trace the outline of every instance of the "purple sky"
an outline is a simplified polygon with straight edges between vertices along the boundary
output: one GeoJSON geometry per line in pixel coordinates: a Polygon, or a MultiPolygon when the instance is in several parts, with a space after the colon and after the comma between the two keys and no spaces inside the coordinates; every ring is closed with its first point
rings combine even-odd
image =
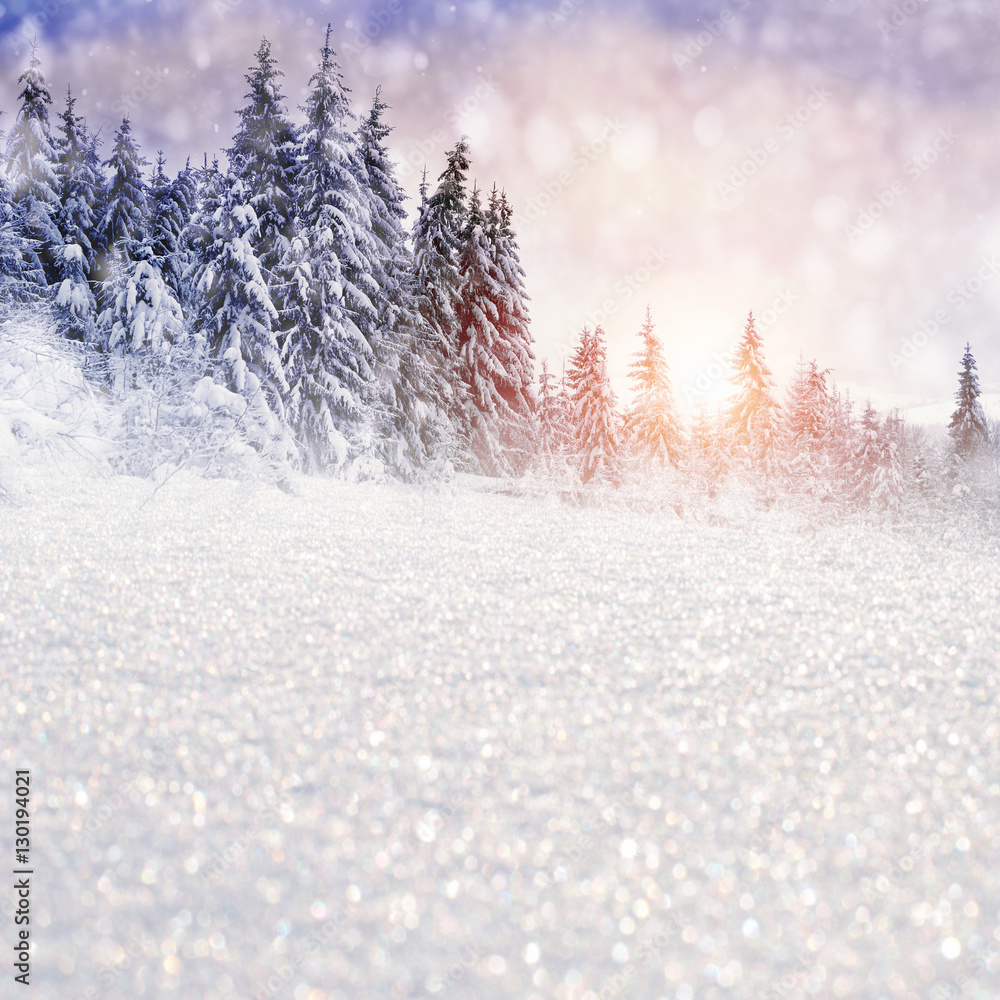
{"type": "Polygon", "coordinates": [[[837,382],[883,406],[948,402],[966,338],[972,341],[986,392],[1000,393],[1000,147],[995,122],[1000,80],[998,30],[992,6],[968,0],[734,0],[728,3],[603,4],[588,0],[541,3],[425,3],[385,0],[370,4],[237,0],[29,3],[0,1],[0,127],[9,127],[30,36],[38,36],[44,73],[58,101],[71,82],[82,110],[108,140],[126,108],[147,156],[164,147],[173,167],[229,144],[245,87],[243,77],[262,34],[273,40],[292,109],[300,102],[328,21],[359,111],[382,83],[407,188],[414,195],[424,161],[436,177],[446,150],[463,131],[472,138],[474,175],[482,185],[504,185],[516,209],[538,349],[558,369],[583,323],[600,321],[608,334],[612,377],[620,396],[628,394],[625,373],[647,302],[667,349],[682,406],[716,405],[729,390],[719,372],[750,308],[760,317],[768,357],[783,384],[800,352],[833,369],[837,382]]]}

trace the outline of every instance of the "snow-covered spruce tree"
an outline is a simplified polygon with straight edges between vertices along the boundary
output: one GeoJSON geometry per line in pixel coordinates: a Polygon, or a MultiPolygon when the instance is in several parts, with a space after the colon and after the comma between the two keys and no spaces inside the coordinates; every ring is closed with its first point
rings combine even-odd
{"type": "Polygon", "coordinates": [[[853,404],[848,391],[841,395],[834,385],[830,392],[830,399],[827,415],[827,453],[829,457],[829,487],[832,498],[837,502],[849,500],[853,488],[852,467],[856,444],[856,423],[853,411],[853,404]]]}
{"type": "Polygon", "coordinates": [[[625,443],[640,470],[665,469],[668,465],[677,468],[681,465],[685,448],[683,428],[675,403],[669,369],[660,341],[655,335],[650,311],[647,306],[645,321],[639,332],[641,347],[635,354],[629,372],[635,395],[625,421],[625,443]]]}
{"type": "Polygon", "coordinates": [[[436,363],[445,376],[449,397],[444,403],[456,421],[460,421],[463,406],[462,391],[457,362],[459,330],[458,311],[461,280],[460,263],[467,211],[465,185],[469,167],[469,145],[464,135],[447,155],[447,167],[441,175],[437,189],[428,198],[425,174],[421,189],[421,204],[414,228],[414,256],[415,292],[419,309],[431,334],[436,363]]]}
{"type": "Polygon", "coordinates": [[[192,207],[190,217],[186,220],[180,236],[180,251],[184,264],[181,300],[189,317],[193,317],[198,307],[197,279],[205,263],[213,253],[215,234],[216,217],[221,208],[226,188],[226,179],[219,167],[217,158],[210,164],[206,153],[202,166],[191,170],[186,181],[192,185],[190,194],[192,207]]]}
{"type": "Polygon", "coordinates": [[[513,213],[504,193],[498,193],[494,185],[487,214],[487,231],[503,293],[497,303],[498,314],[497,327],[501,335],[497,357],[505,374],[497,389],[507,405],[511,418],[502,424],[500,438],[508,465],[515,474],[522,474],[530,465],[536,449],[535,430],[535,401],[532,391],[534,380],[534,352],[527,305],[528,297],[525,285],[525,273],[520,261],[519,249],[512,223],[513,213]]]}
{"type": "Polygon", "coordinates": [[[68,338],[80,341],[96,352],[101,348],[96,301],[88,280],[86,255],[83,247],[73,241],[68,241],[57,249],[57,260],[61,280],[56,288],[54,303],[59,330],[68,338]]]}
{"type": "Polygon", "coordinates": [[[15,211],[15,224],[36,258],[36,263],[43,271],[47,285],[60,281],[60,260],[58,249],[63,242],[57,223],[60,210],[57,152],[50,128],[48,108],[52,100],[39,67],[39,62],[33,49],[29,67],[17,80],[22,86],[19,112],[7,138],[6,165],[15,211]]]}
{"type": "Polygon", "coordinates": [[[490,221],[483,212],[478,189],[474,189],[470,201],[460,263],[461,281],[458,312],[459,334],[458,348],[459,372],[464,390],[463,435],[468,442],[474,469],[493,476],[524,471],[526,464],[532,406],[525,377],[530,377],[530,337],[498,262],[499,202],[495,200],[490,221]],[[519,440],[520,447],[508,457],[506,442],[519,440]]]}
{"type": "Polygon", "coordinates": [[[157,256],[147,240],[133,248],[132,258],[123,256],[116,248],[109,277],[104,284],[108,303],[100,318],[100,325],[106,339],[106,349],[115,361],[112,365],[112,371],[120,374],[125,381],[118,384],[128,387],[127,375],[120,359],[145,349],[157,354],[165,354],[170,346],[185,339],[184,315],[173,288],[166,279],[163,270],[163,259],[157,256]]]}
{"type": "Polygon", "coordinates": [[[100,338],[109,356],[109,375],[117,393],[131,389],[133,364],[127,358],[146,349],[160,354],[183,336],[183,316],[176,291],[164,278],[164,259],[156,254],[152,246],[150,224],[152,206],[142,170],[149,163],[140,154],[132,134],[130,121],[126,117],[116,135],[112,155],[105,164],[110,170],[102,229],[108,250],[102,267],[104,274],[99,293],[100,316],[99,321],[100,338]]]}
{"type": "Polygon", "coordinates": [[[91,135],[84,118],[75,113],[76,100],[68,88],[65,109],[60,115],[57,170],[60,206],[56,222],[65,243],[78,245],[83,252],[85,273],[89,277],[101,248],[99,243],[95,246],[98,211],[102,201],[103,174],[97,151],[97,139],[91,135]]]}
{"type": "Polygon", "coordinates": [[[507,471],[499,440],[500,422],[507,416],[504,402],[497,390],[497,383],[504,373],[495,355],[499,339],[497,302],[503,293],[493,259],[493,249],[488,237],[478,189],[474,187],[470,200],[459,267],[461,278],[457,308],[458,336],[458,369],[464,390],[461,417],[461,434],[468,444],[470,469],[493,477],[507,471]]]}
{"type": "Polygon", "coordinates": [[[948,429],[953,445],[954,453],[959,463],[974,459],[981,454],[989,443],[988,427],[985,414],[979,401],[980,389],[976,365],[968,342],[962,360],[962,369],[959,374],[959,384],[955,397],[957,406],[951,417],[948,429]]]}
{"type": "Polygon", "coordinates": [[[904,487],[902,449],[902,422],[895,413],[882,421],[869,400],[862,414],[856,437],[856,442],[852,465],[852,485],[851,498],[855,507],[861,512],[893,516],[899,512],[902,503],[904,487]]]}
{"type": "Polygon", "coordinates": [[[619,419],[616,409],[617,402],[608,379],[606,367],[606,350],[603,330],[598,326],[594,331],[584,328],[580,341],[573,354],[567,375],[571,396],[574,439],[573,446],[581,480],[585,484],[593,480],[617,482],[620,459],[619,419]]]}
{"type": "Polygon", "coordinates": [[[557,383],[555,377],[549,369],[547,359],[543,358],[539,376],[536,409],[537,441],[537,455],[541,461],[549,460],[565,454],[572,440],[571,407],[564,380],[557,383]]]}
{"type": "Polygon", "coordinates": [[[254,249],[261,266],[267,287],[273,294],[281,263],[287,251],[287,243],[294,231],[294,193],[298,151],[296,130],[289,117],[280,85],[282,74],[272,54],[270,40],[263,38],[256,54],[256,63],[245,76],[250,89],[245,96],[246,103],[239,113],[240,125],[228,154],[232,176],[240,181],[258,220],[258,233],[254,238],[254,249]]]}
{"type": "Polygon", "coordinates": [[[351,458],[369,465],[376,449],[368,388],[374,380],[379,321],[373,301],[379,294],[371,263],[377,252],[370,221],[368,200],[360,181],[367,176],[350,125],[353,117],[334,52],[330,46],[328,28],[319,67],[310,79],[311,91],[303,108],[307,120],[301,131],[297,188],[301,242],[294,252],[306,260],[287,258],[291,273],[301,276],[307,269],[310,283],[304,287],[299,277],[285,296],[286,308],[283,318],[288,330],[282,347],[289,386],[289,415],[311,469],[343,470],[351,458]]]}
{"type": "Polygon", "coordinates": [[[689,450],[688,476],[698,490],[712,499],[731,471],[728,423],[725,414],[717,413],[712,418],[703,404],[699,409],[691,428],[689,450]]]}
{"type": "Polygon", "coordinates": [[[730,404],[729,423],[735,463],[743,469],[765,480],[772,480],[781,469],[778,451],[780,407],[773,395],[775,381],[763,355],[761,338],[755,329],[752,311],[748,317],[743,336],[734,356],[735,371],[730,381],[738,388],[730,404]]]}
{"type": "Polygon", "coordinates": [[[228,177],[221,182],[220,203],[212,217],[211,242],[203,248],[191,275],[199,294],[199,304],[194,323],[197,341],[205,343],[216,366],[216,381],[243,397],[247,401],[242,428],[256,448],[283,462],[288,455],[289,441],[283,421],[283,399],[288,391],[274,328],[277,312],[269,296],[252,243],[257,234],[257,219],[240,179],[228,177]]]}
{"type": "Polygon", "coordinates": [[[131,259],[145,237],[149,213],[148,195],[142,169],[150,164],[142,157],[132,134],[130,121],[126,116],[115,135],[111,155],[104,165],[109,174],[105,190],[104,215],[100,225],[101,237],[110,254],[113,249],[124,259],[131,259]]]}
{"type": "Polygon", "coordinates": [[[379,290],[375,300],[379,332],[375,348],[377,377],[371,386],[375,391],[372,407],[386,467],[405,480],[413,480],[447,455],[450,423],[443,401],[448,398],[447,385],[439,368],[431,363],[431,334],[418,307],[414,291],[413,261],[403,223],[405,194],[395,178],[395,169],[385,144],[391,129],[382,119],[387,106],[377,88],[370,111],[358,127],[358,146],[368,182],[361,187],[367,198],[376,253],[373,258],[374,277],[379,290]]]}
{"type": "Polygon", "coordinates": [[[182,298],[184,294],[183,274],[189,262],[184,251],[182,235],[195,210],[197,187],[195,176],[189,164],[173,179],[165,173],[165,158],[162,151],[158,151],[154,170],[149,189],[149,219],[147,244],[150,257],[155,260],[162,275],[177,301],[183,306],[182,298]]]}
{"type": "Polygon", "coordinates": [[[872,500],[874,508],[885,516],[897,518],[902,508],[906,483],[904,475],[905,428],[903,420],[899,417],[898,412],[894,411],[881,421],[879,436],[879,455],[876,473],[872,488],[872,500]]]}
{"type": "Polygon", "coordinates": [[[95,139],[90,135],[84,119],[75,114],[75,100],[68,89],[66,107],[59,117],[61,135],[58,145],[57,175],[59,179],[60,210],[56,221],[63,239],[63,245],[57,249],[57,266],[60,279],[55,299],[59,327],[68,337],[82,341],[93,349],[97,347],[97,308],[90,282],[101,247],[99,240],[96,248],[96,211],[101,202],[102,179],[100,162],[97,156],[95,139]]]}
{"type": "Polygon", "coordinates": [[[820,370],[815,360],[806,363],[801,357],[789,391],[782,422],[785,455],[792,491],[821,499],[831,496],[831,457],[830,453],[832,416],[831,411],[832,402],[826,380],[829,370],[820,370]]]}
{"type": "Polygon", "coordinates": [[[9,187],[2,172],[0,172],[0,319],[5,308],[35,302],[43,295],[45,288],[45,278],[35,252],[21,233],[9,187]]]}

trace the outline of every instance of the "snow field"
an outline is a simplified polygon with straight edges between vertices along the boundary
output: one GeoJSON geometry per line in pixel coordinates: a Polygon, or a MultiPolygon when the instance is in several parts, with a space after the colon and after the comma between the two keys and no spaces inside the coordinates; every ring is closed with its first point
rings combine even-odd
{"type": "MultiPolygon", "coordinates": [[[[433,490],[298,479],[296,497],[259,484],[201,480],[179,473],[161,487],[127,478],[37,481],[22,507],[0,507],[0,756],[8,767],[33,769],[35,997],[289,998],[314,1000],[551,998],[914,997],[973,986],[979,998],[998,992],[1000,889],[997,544],[953,529],[937,535],[847,525],[808,528],[794,519],[756,515],[719,526],[500,496],[462,486],[433,490]]],[[[12,781],[3,782],[3,815],[11,815],[12,781]]]]}

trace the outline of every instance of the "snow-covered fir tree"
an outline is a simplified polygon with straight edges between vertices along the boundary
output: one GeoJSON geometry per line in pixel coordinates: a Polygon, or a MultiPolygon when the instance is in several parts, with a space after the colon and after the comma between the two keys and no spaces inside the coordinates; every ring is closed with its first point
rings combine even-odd
{"type": "Polygon", "coordinates": [[[35,301],[42,295],[45,287],[45,278],[36,254],[21,233],[9,187],[4,176],[0,171],[0,310],[7,306],[35,301]]]}
{"type": "Polygon", "coordinates": [[[181,303],[184,293],[183,274],[189,262],[182,243],[182,235],[194,212],[197,189],[195,174],[189,164],[173,179],[165,171],[165,158],[162,151],[158,151],[153,174],[149,187],[149,217],[147,246],[149,259],[155,260],[156,264],[176,299],[181,303]]]}
{"type": "Polygon", "coordinates": [[[461,384],[457,361],[459,330],[458,313],[461,278],[462,235],[465,230],[467,209],[465,186],[470,164],[468,140],[464,135],[447,155],[447,165],[440,177],[437,189],[429,197],[425,174],[421,189],[421,204],[414,228],[414,257],[415,289],[418,306],[432,336],[434,350],[447,380],[450,398],[446,402],[455,417],[460,418],[463,405],[461,384]]]}
{"type": "Polygon", "coordinates": [[[289,414],[312,468],[342,468],[349,458],[370,455],[375,448],[367,387],[374,381],[379,318],[372,300],[379,295],[371,262],[377,251],[371,228],[368,200],[359,180],[367,177],[350,126],[353,116],[327,31],[319,67],[310,80],[311,90],[304,109],[307,120],[300,133],[301,168],[298,177],[300,242],[286,262],[295,275],[309,274],[308,286],[297,280],[285,297],[286,304],[283,355],[289,383],[289,414]]]}
{"type": "Polygon", "coordinates": [[[230,389],[252,400],[255,406],[263,404],[279,415],[283,412],[281,401],[287,389],[274,327],[278,315],[270,298],[252,245],[258,229],[256,217],[240,178],[227,178],[223,183],[219,208],[213,213],[211,242],[204,250],[193,275],[199,295],[199,308],[193,326],[218,364],[220,377],[230,389]]]}
{"type": "Polygon", "coordinates": [[[497,329],[500,334],[497,359],[505,374],[498,386],[499,393],[506,403],[511,417],[502,424],[500,439],[508,465],[515,474],[523,473],[530,464],[536,448],[534,415],[535,401],[532,391],[534,380],[534,350],[527,305],[528,299],[516,235],[513,228],[513,212],[503,192],[498,192],[494,184],[487,213],[487,231],[502,293],[497,303],[497,329]]]}
{"type": "Polygon", "coordinates": [[[146,236],[149,213],[147,188],[142,169],[150,164],[140,153],[132,133],[130,120],[125,116],[116,134],[110,157],[104,165],[109,174],[105,191],[104,215],[100,225],[101,237],[109,253],[114,248],[122,258],[131,258],[146,236]]]}
{"type": "Polygon", "coordinates": [[[450,426],[444,402],[448,397],[447,386],[439,368],[432,363],[430,331],[418,307],[414,291],[413,261],[403,223],[406,217],[404,193],[395,176],[395,168],[385,144],[391,130],[382,118],[388,107],[377,88],[369,113],[360,123],[358,131],[359,150],[368,182],[361,187],[368,199],[371,233],[377,250],[373,258],[374,276],[379,289],[375,302],[379,331],[375,348],[377,373],[374,413],[382,439],[383,462],[404,479],[412,479],[446,453],[450,426]]]}
{"type": "Polygon", "coordinates": [[[6,172],[10,183],[17,227],[44,273],[46,284],[59,283],[61,261],[58,250],[63,242],[57,221],[60,212],[59,183],[57,168],[58,153],[50,129],[49,110],[52,100],[33,48],[29,66],[17,80],[22,87],[19,112],[7,138],[6,153],[6,172]]]}
{"type": "Polygon", "coordinates": [[[129,254],[124,253],[122,244],[115,245],[111,277],[105,282],[107,305],[100,318],[109,353],[117,360],[144,350],[162,356],[173,346],[186,341],[187,332],[181,300],[183,264],[179,241],[186,217],[190,216],[191,185],[184,181],[173,182],[165,175],[163,154],[159,152],[148,198],[149,216],[143,239],[133,243],[129,254]]]}
{"type": "Polygon", "coordinates": [[[57,170],[60,205],[57,224],[65,244],[75,244],[83,250],[85,275],[89,278],[102,247],[97,239],[97,213],[102,203],[103,174],[97,152],[97,139],[90,134],[85,118],[75,113],[76,100],[68,88],[65,109],[60,115],[57,170]]]}
{"type": "Polygon", "coordinates": [[[956,409],[952,415],[948,428],[956,457],[960,461],[966,461],[979,455],[989,442],[988,426],[982,406],[979,401],[980,389],[976,363],[972,354],[970,345],[968,342],[962,360],[962,368],[959,374],[959,385],[955,395],[956,409]]]}
{"type": "Polygon", "coordinates": [[[710,416],[704,404],[699,408],[691,427],[688,453],[691,474],[699,487],[710,497],[714,496],[718,488],[731,471],[731,459],[729,443],[729,428],[726,415],[720,412],[710,416]]]}
{"type": "Polygon", "coordinates": [[[871,493],[873,507],[884,515],[897,516],[900,511],[904,497],[905,483],[904,471],[905,461],[904,455],[905,433],[904,423],[895,410],[882,420],[879,431],[879,457],[871,493]]]}
{"type": "Polygon", "coordinates": [[[639,332],[641,344],[628,371],[635,395],[625,420],[625,444],[641,468],[663,468],[669,465],[677,469],[681,464],[685,446],[683,429],[674,398],[668,365],[660,342],[656,334],[648,306],[644,323],[639,332]]]}
{"type": "Polygon", "coordinates": [[[277,273],[287,252],[287,244],[294,231],[294,192],[298,164],[295,128],[289,117],[280,83],[283,74],[272,55],[270,41],[263,37],[256,54],[256,63],[245,76],[250,89],[245,96],[246,103],[239,112],[240,126],[228,152],[232,176],[240,181],[258,220],[257,234],[254,238],[254,251],[263,270],[266,286],[275,298],[275,287],[283,278],[277,273]]]}
{"type": "Polygon", "coordinates": [[[59,179],[60,210],[56,221],[64,242],[55,252],[59,281],[56,293],[55,304],[60,323],[67,336],[93,346],[98,345],[97,308],[90,281],[102,246],[97,232],[96,213],[102,202],[102,176],[96,141],[90,134],[84,119],[75,113],[76,100],[68,89],[65,109],[60,115],[60,138],[58,144],[57,175],[59,179]]]}
{"type": "Polygon", "coordinates": [[[734,460],[743,468],[767,479],[774,477],[779,470],[779,458],[780,408],[773,394],[775,382],[763,354],[761,338],[755,329],[752,311],[748,317],[743,336],[734,356],[734,373],[730,380],[738,388],[730,406],[729,421],[734,460]]]}
{"type": "Polygon", "coordinates": [[[606,350],[603,330],[599,326],[594,330],[584,329],[579,343],[573,354],[567,375],[571,395],[574,438],[574,451],[581,480],[584,484],[594,479],[615,482],[618,476],[621,452],[617,401],[607,375],[606,350]]]}
{"type": "MultiPolygon", "coordinates": [[[[490,220],[483,212],[478,189],[474,188],[469,205],[460,266],[462,279],[458,311],[459,335],[458,348],[459,372],[464,390],[463,431],[478,469],[489,476],[523,471],[527,464],[531,427],[532,402],[529,395],[532,354],[525,320],[498,260],[505,248],[498,247],[501,225],[499,199],[494,195],[490,220]]],[[[513,262],[508,259],[508,268],[513,269],[513,262]]]]}
{"type": "Polygon", "coordinates": [[[131,257],[127,257],[116,247],[109,261],[109,274],[104,283],[104,293],[107,304],[100,317],[100,324],[109,358],[111,380],[116,391],[121,392],[130,388],[131,356],[143,351],[161,355],[185,338],[184,314],[174,292],[164,277],[161,259],[156,257],[147,242],[134,246],[131,257]]]}
{"type": "Polygon", "coordinates": [[[861,415],[855,434],[855,443],[850,465],[851,471],[851,499],[856,507],[865,508],[869,505],[872,486],[880,458],[879,431],[881,421],[869,398],[861,415]]]}
{"type": "Polygon", "coordinates": [[[834,386],[830,393],[826,425],[826,449],[829,460],[828,473],[828,482],[831,495],[835,500],[842,501],[849,497],[853,487],[852,478],[852,465],[856,442],[856,422],[853,411],[853,404],[848,391],[842,395],[834,386]]]}
{"type": "Polygon", "coordinates": [[[540,461],[544,463],[556,457],[565,455],[573,439],[572,431],[571,406],[564,379],[557,380],[549,368],[547,359],[542,358],[539,376],[536,409],[537,441],[537,454],[540,461]]]}
{"type": "Polygon", "coordinates": [[[806,362],[800,357],[783,412],[784,445],[791,485],[796,492],[816,497],[829,496],[832,458],[830,452],[832,426],[831,399],[827,381],[828,370],[820,370],[815,360],[806,362]]]}
{"type": "Polygon", "coordinates": [[[864,512],[893,516],[900,510],[904,489],[902,443],[903,435],[902,422],[895,413],[882,420],[869,399],[862,414],[855,438],[855,448],[851,469],[852,490],[851,499],[855,507],[864,512]]]}

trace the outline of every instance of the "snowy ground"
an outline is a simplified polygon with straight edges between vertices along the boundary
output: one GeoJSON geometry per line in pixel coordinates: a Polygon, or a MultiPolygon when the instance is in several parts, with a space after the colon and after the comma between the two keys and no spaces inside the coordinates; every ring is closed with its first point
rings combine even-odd
{"type": "MultiPolygon", "coordinates": [[[[4,860],[11,856],[13,769],[33,769],[34,999],[157,997],[391,1000],[420,996],[572,1000],[737,997],[911,998],[1000,995],[1000,746],[997,544],[979,539],[857,527],[800,530],[789,520],[705,527],[662,515],[620,514],[456,489],[428,490],[302,482],[296,497],[267,486],[177,477],[155,495],[146,481],[85,479],[39,489],[22,508],[0,507],[0,745],[4,860]]],[[[1,967],[9,993],[14,926],[5,918],[1,967]]]]}

